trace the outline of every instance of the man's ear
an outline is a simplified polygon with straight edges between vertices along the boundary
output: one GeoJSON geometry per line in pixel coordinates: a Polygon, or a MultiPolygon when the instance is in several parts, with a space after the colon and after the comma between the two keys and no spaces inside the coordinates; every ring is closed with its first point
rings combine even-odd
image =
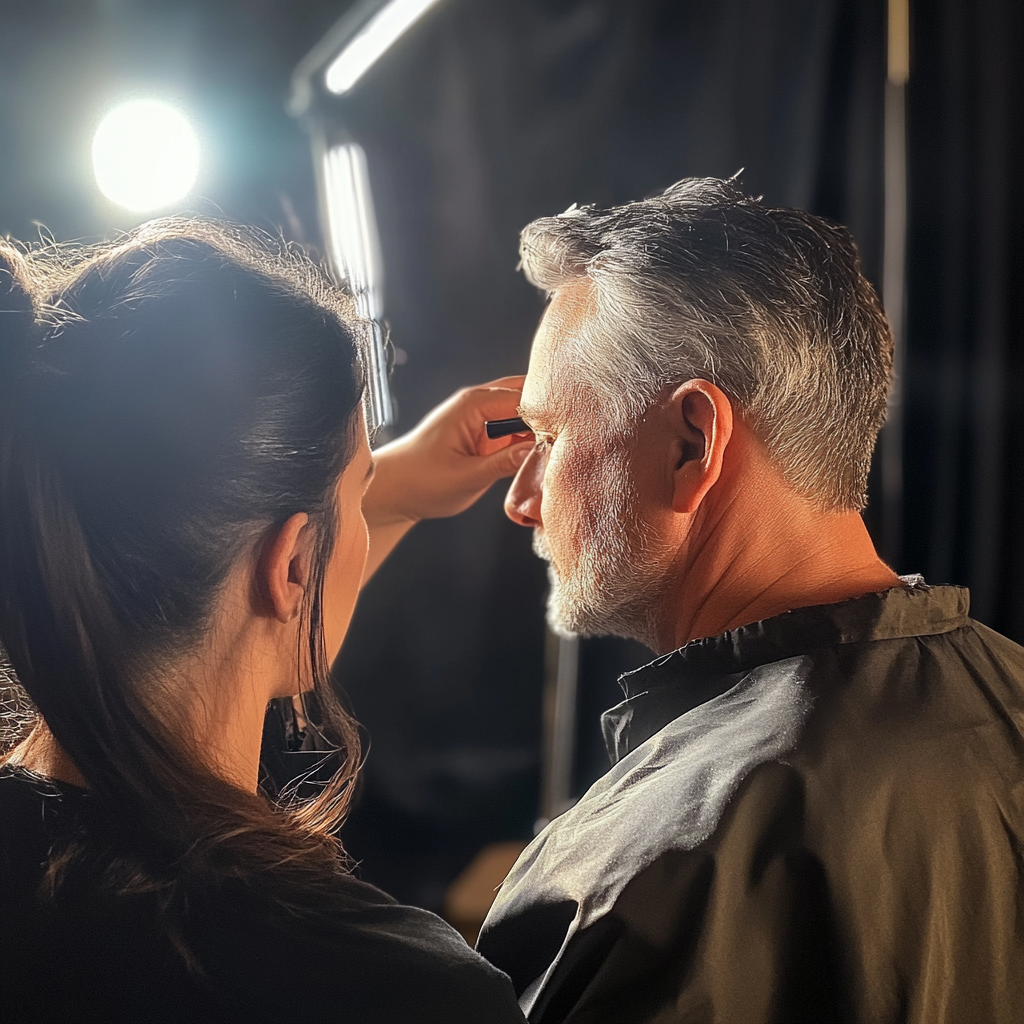
{"type": "Polygon", "coordinates": [[[731,401],[715,384],[702,379],[693,379],[678,387],[669,398],[668,409],[678,440],[678,463],[674,471],[673,508],[677,513],[694,513],[710,489],[720,477],[724,454],[733,431],[733,413],[731,401]]]}
{"type": "Polygon", "coordinates": [[[295,513],[269,537],[259,563],[259,588],[269,605],[268,611],[282,623],[289,622],[298,616],[309,580],[311,564],[311,530],[307,513],[295,513]]]}

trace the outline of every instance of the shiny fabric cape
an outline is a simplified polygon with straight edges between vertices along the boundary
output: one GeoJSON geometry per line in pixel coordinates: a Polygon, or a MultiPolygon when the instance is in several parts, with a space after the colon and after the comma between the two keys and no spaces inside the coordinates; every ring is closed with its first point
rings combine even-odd
{"type": "Polygon", "coordinates": [[[1019,1024],[1024,1018],[1024,650],[969,618],[967,591],[916,584],[840,604],[803,609],[690,645],[622,678],[627,700],[604,716],[613,769],[529,846],[503,886],[481,934],[479,950],[511,976],[531,1022],[672,1022],[825,1021],[1019,1024]]]}

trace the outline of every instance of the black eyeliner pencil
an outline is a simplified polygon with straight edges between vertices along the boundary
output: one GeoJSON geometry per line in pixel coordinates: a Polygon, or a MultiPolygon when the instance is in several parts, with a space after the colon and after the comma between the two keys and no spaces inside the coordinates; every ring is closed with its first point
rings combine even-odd
{"type": "Polygon", "coordinates": [[[496,439],[514,434],[531,432],[529,427],[522,418],[517,417],[506,419],[485,421],[486,436],[491,439],[496,439]]]}

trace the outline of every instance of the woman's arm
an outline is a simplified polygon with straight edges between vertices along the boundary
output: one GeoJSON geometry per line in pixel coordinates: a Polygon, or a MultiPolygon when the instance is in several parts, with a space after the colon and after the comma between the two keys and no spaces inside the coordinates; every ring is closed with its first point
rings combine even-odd
{"type": "Polygon", "coordinates": [[[364,585],[409,529],[421,519],[448,517],[467,509],[497,480],[514,475],[532,446],[532,436],[521,434],[494,440],[485,437],[485,421],[516,416],[524,377],[514,376],[460,391],[430,413],[417,427],[374,453],[375,473],[364,499],[363,509],[369,531],[370,545],[363,581],[364,585]]]}

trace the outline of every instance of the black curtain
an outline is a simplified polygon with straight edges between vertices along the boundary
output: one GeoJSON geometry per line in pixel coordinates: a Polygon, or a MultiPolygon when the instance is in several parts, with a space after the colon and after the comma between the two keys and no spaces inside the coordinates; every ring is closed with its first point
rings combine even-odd
{"type": "Polygon", "coordinates": [[[910,241],[908,271],[904,568],[922,571],[931,581],[967,584],[971,590],[973,616],[1024,643],[1024,395],[1024,279],[1024,83],[1021,55],[1024,44],[1024,5],[1013,0],[924,0],[912,8],[912,65],[909,96],[910,241]]]}

